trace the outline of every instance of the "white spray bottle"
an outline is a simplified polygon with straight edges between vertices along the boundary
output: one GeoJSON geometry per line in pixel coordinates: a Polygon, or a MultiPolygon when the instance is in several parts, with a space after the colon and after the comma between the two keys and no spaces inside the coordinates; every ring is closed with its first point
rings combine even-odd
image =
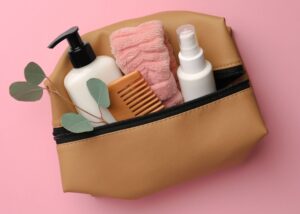
{"type": "Polygon", "coordinates": [[[182,94],[185,102],[207,95],[216,91],[216,87],[211,64],[209,61],[205,60],[204,56],[203,49],[199,47],[196,35],[194,26],[189,24],[183,25],[177,28],[177,33],[180,46],[179,58],[180,64],[177,73],[181,89],[182,94]]]}

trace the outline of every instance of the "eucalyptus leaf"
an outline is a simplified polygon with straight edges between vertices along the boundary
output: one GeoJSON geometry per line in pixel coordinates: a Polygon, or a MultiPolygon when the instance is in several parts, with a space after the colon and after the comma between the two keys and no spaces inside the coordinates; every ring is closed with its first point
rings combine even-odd
{"type": "Polygon", "coordinates": [[[25,78],[27,81],[28,82],[35,85],[39,85],[45,78],[46,76],[44,72],[41,67],[37,64],[33,62],[29,62],[25,68],[24,72],[25,78]]]}
{"type": "Polygon", "coordinates": [[[89,121],[82,116],[78,114],[74,113],[67,113],[63,115],[61,119],[62,126],[69,131],[73,133],[77,133],[88,132],[93,130],[93,128],[89,121]]]}
{"type": "Polygon", "coordinates": [[[9,89],[10,95],[14,98],[19,101],[23,101],[30,102],[39,100],[42,96],[43,94],[43,90],[40,86],[29,84],[31,83],[25,82],[15,82],[11,84],[9,89]]]}
{"type": "Polygon", "coordinates": [[[108,89],[105,83],[101,80],[94,78],[87,80],[87,86],[89,90],[90,93],[95,100],[99,107],[102,107],[107,108],[110,106],[110,102],[108,89]]]}

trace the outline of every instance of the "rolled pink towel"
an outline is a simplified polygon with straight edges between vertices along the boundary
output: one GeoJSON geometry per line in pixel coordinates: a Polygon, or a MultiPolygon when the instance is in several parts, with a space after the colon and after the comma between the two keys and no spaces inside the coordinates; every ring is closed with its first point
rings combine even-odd
{"type": "Polygon", "coordinates": [[[127,74],[136,70],[141,73],[149,85],[158,97],[164,104],[167,107],[169,107],[182,103],[183,99],[181,93],[178,88],[176,81],[173,74],[175,74],[177,69],[177,65],[172,48],[164,33],[162,22],[154,20],[142,24],[136,27],[129,27],[120,29],[112,33],[110,37],[110,41],[112,49],[112,52],[116,59],[116,62],[124,74],[127,74]]]}

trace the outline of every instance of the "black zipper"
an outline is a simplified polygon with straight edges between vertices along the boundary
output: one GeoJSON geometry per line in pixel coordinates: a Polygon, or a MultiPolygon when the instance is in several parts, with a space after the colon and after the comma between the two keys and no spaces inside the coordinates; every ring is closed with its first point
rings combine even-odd
{"type": "Polygon", "coordinates": [[[214,71],[214,75],[217,87],[218,90],[223,88],[225,87],[229,84],[234,80],[243,75],[244,74],[244,70],[242,65],[239,65],[237,66],[214,71]]]}
{"type": "Polygon", "coordinates": [[[219,90],[216,92],[194,100],[181,104],[182,105],[172,107],[158,112],[143,116],[122,121],[117,122],[110,124],[98,127],[96,127],[93,131],[89,132],[82,133],[76,134],[68,131],[62,127],[58,128],[54,128],[53,134],[55,140],[57,144],[60,144],[69,142],[88,138],[93,137],[112,132],[137,126],[149,123],[156,121],[175,115],[182,113],[201,106],[225,97],[248,88],[249,88],[249,81],[247,80],[232,86],[219,90]]]}

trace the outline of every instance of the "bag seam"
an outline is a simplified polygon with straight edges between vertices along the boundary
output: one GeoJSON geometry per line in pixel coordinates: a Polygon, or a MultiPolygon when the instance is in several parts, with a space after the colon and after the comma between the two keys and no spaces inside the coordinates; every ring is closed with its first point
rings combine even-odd
{"type": "Polygon", "coordinates": [[[233,66],[242,65],[242,64],[241,60],[237,60],[239,61],[229,63],[227,64],[222,65],[215,67],[214,68],[215,71],[218,72],[218,70],[228,68],[226,67],[231,68],[227,66],[233,66]]]}

